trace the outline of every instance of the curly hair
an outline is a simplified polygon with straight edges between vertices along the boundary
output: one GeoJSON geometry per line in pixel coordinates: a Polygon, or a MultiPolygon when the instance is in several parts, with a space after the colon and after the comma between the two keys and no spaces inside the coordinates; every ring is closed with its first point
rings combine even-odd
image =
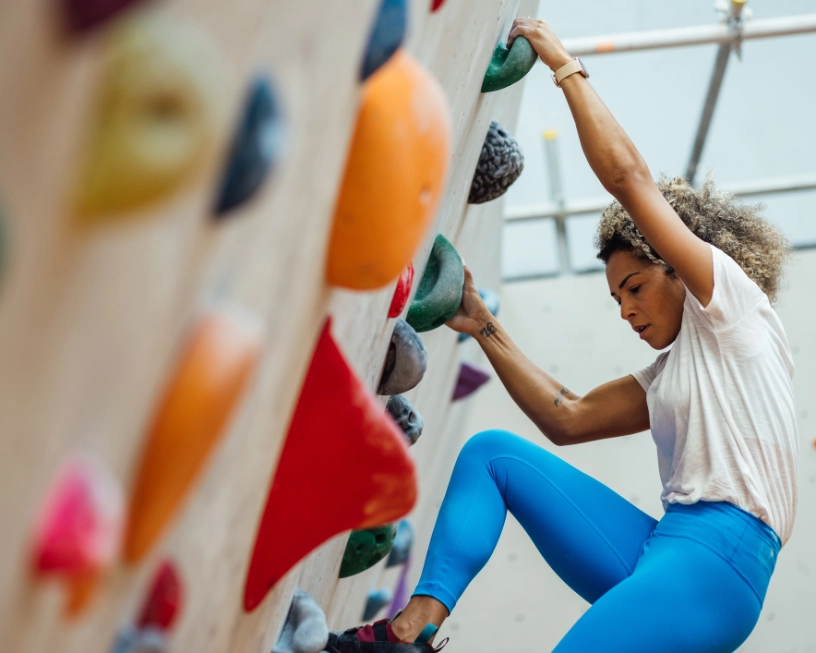
{"type": "MultiPolygon", "coordinates": [[[[737,262],[746,273],[765,293],[773,304],[780,289],[784,265],[790,252],[787,238],[776,228],[758,214],[765,208],[763,204],[747,205],[737,203],[733,195],[716,189],[710,175],[700,189],[693,188],[681,177],[670,178],[662,174],[657,184],[660,191],[685,224],[695,235],[726,253],[737,262]]],[[[674,271],[647,242],[629,215],[619,202],[615,201],[603,212],[598,226],[595,244],[599,251],[596,257],[607,264],[611,255],[618,250],[630,251],[639,257],[661,266],[672,275],[674,271]]]]}

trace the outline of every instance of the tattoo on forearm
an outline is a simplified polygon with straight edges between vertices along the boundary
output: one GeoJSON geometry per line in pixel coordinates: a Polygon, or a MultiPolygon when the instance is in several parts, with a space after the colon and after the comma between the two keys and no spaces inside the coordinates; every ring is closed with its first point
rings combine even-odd
{"type": "Polygon", "coordinates": [[[563,386],[562,387],[559,394],[555,396],[554,404],[557,408],[563,402],[563,398],[570,394],[570,391],[563,386]]]}
{"type": "Polygon", "coordinates": [[[492,322],[488,322],[485,328],[481,329],[479,333],[485,337],[489,337],[497,332],[497,329],[492,322]]]}

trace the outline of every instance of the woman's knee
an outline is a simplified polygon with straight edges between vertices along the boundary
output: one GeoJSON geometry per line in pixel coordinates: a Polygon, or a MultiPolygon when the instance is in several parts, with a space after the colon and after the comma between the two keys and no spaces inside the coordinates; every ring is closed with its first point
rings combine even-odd
{"type": "Polygon", "coordinates": [[[474,435],[466,442],[459,455],[459,459],[477,459],[487,462],[502,456],[525,456],[530,454],[534,451],[539,454],[549,454],[544,449],[526,439],[511,432],[499,429],[492,429],[479,432],[474,435]]]}

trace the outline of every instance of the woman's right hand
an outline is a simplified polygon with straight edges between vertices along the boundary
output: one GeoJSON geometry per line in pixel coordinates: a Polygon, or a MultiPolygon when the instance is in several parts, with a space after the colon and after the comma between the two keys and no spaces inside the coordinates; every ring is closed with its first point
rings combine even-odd
{"type": "Polygon", "coordinates": [[[508,37],[507,47],[509,48],[516,36],[524,36],[531,44],[536,52],[545,64],[554,72],[562,66],[570,62],[572,58],[547,22],[542,20],[530,18],[519,18],[515,19],[508,37]]]}
{"type": "Polygon", "coordinates": [[[472,275],[467,266],[463,266],[465,276],[462,301],[456,313],[445,325],[458,332],[467,334],[475,337],[491,320],[495,319],[487,308],[474,283],[472,275]]]}

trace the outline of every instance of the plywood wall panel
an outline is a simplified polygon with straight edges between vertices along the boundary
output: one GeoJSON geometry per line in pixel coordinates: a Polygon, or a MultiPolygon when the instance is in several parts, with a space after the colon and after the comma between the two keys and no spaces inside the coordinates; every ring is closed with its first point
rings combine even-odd
{"type": "MultiPolygon", "coordinates": [[[[372,390],[378,381],[393,323],[386,316],[394,286],[368,294],[333,290],[325,285],[323,267],[332,212],[359,103],[358,68],[377,1],[338,5],[292,0],[261,1],[171,0],[146,3],[146,10],[166,13],[205,32],[223,62],[223,111],[231,126],[238,118],[245,88],[254,74],[269,73],[279,90],[289,124],[289,152],[272,179],[251,202],[221,224],[209,216],[230,134],[220,136],[220,157],[201,176],[162,202],[98,229],[76,229],[68,205],[86,134],[91,129],[107,26],[84,38],[66,37],[54,12],[58,2],[39,0],[0,6],[0,53],[11,66],[2,66],[0,104],[0,200],[10,223],[11,257],[0,291],[0,475],[3,491],[0,495],[0,652],[11,653],[107,651],[117,628],[132,615],[160,557],[172,555],[182,572],[188,598],[170,650],[266,652],[278,634],[295,585],[314,594],[335,628],[358,621],[369,586],[394,581],[395,572],[380,565],[354,578],[336,580],[347,534],[339,535],[309,556],[281,582],[254,613],[246,615],[241,606],[246,569],[266,494],[315,341],[327,314],[334,316],[334,332],[352,365],[372,390]],[[67,625],[60,617],[62,594],[58,587],[32,585],[26,566],[31,525],[50,478],[68,454],[83,449],[101,457],[128,490],[132,483],[152,414],[193,320],[206,306],[237,303],[262,319],[266,338],[263,360],[222,441],[149,559],[135,567],[116,566],[83,619],[67,625]]],[[[532,1],[450,0],[434,15],[418,0],[413,3],[407,49],[439,79],[451,104],[455,136],[447,188],[434,224],[414,259],[419,281],[436,232],[451,238],[481,278],[496,278],[500,222],[498,204],[467,210],[466,196],[489,121],[503,112],[515,115],[520,87],[484,96],[478,93],[484,70],[510,13],[531,13],[532,1]]],[[[425,434],[414,450],[421,477],[420,502],[414,512],[419,549],[427,539],[459,442],[458,429],[468,405],[449,402],[463,348],[448,329],[423,335],[430,357],[427,379],[408,395],[426,419],[425,434]]]]}

